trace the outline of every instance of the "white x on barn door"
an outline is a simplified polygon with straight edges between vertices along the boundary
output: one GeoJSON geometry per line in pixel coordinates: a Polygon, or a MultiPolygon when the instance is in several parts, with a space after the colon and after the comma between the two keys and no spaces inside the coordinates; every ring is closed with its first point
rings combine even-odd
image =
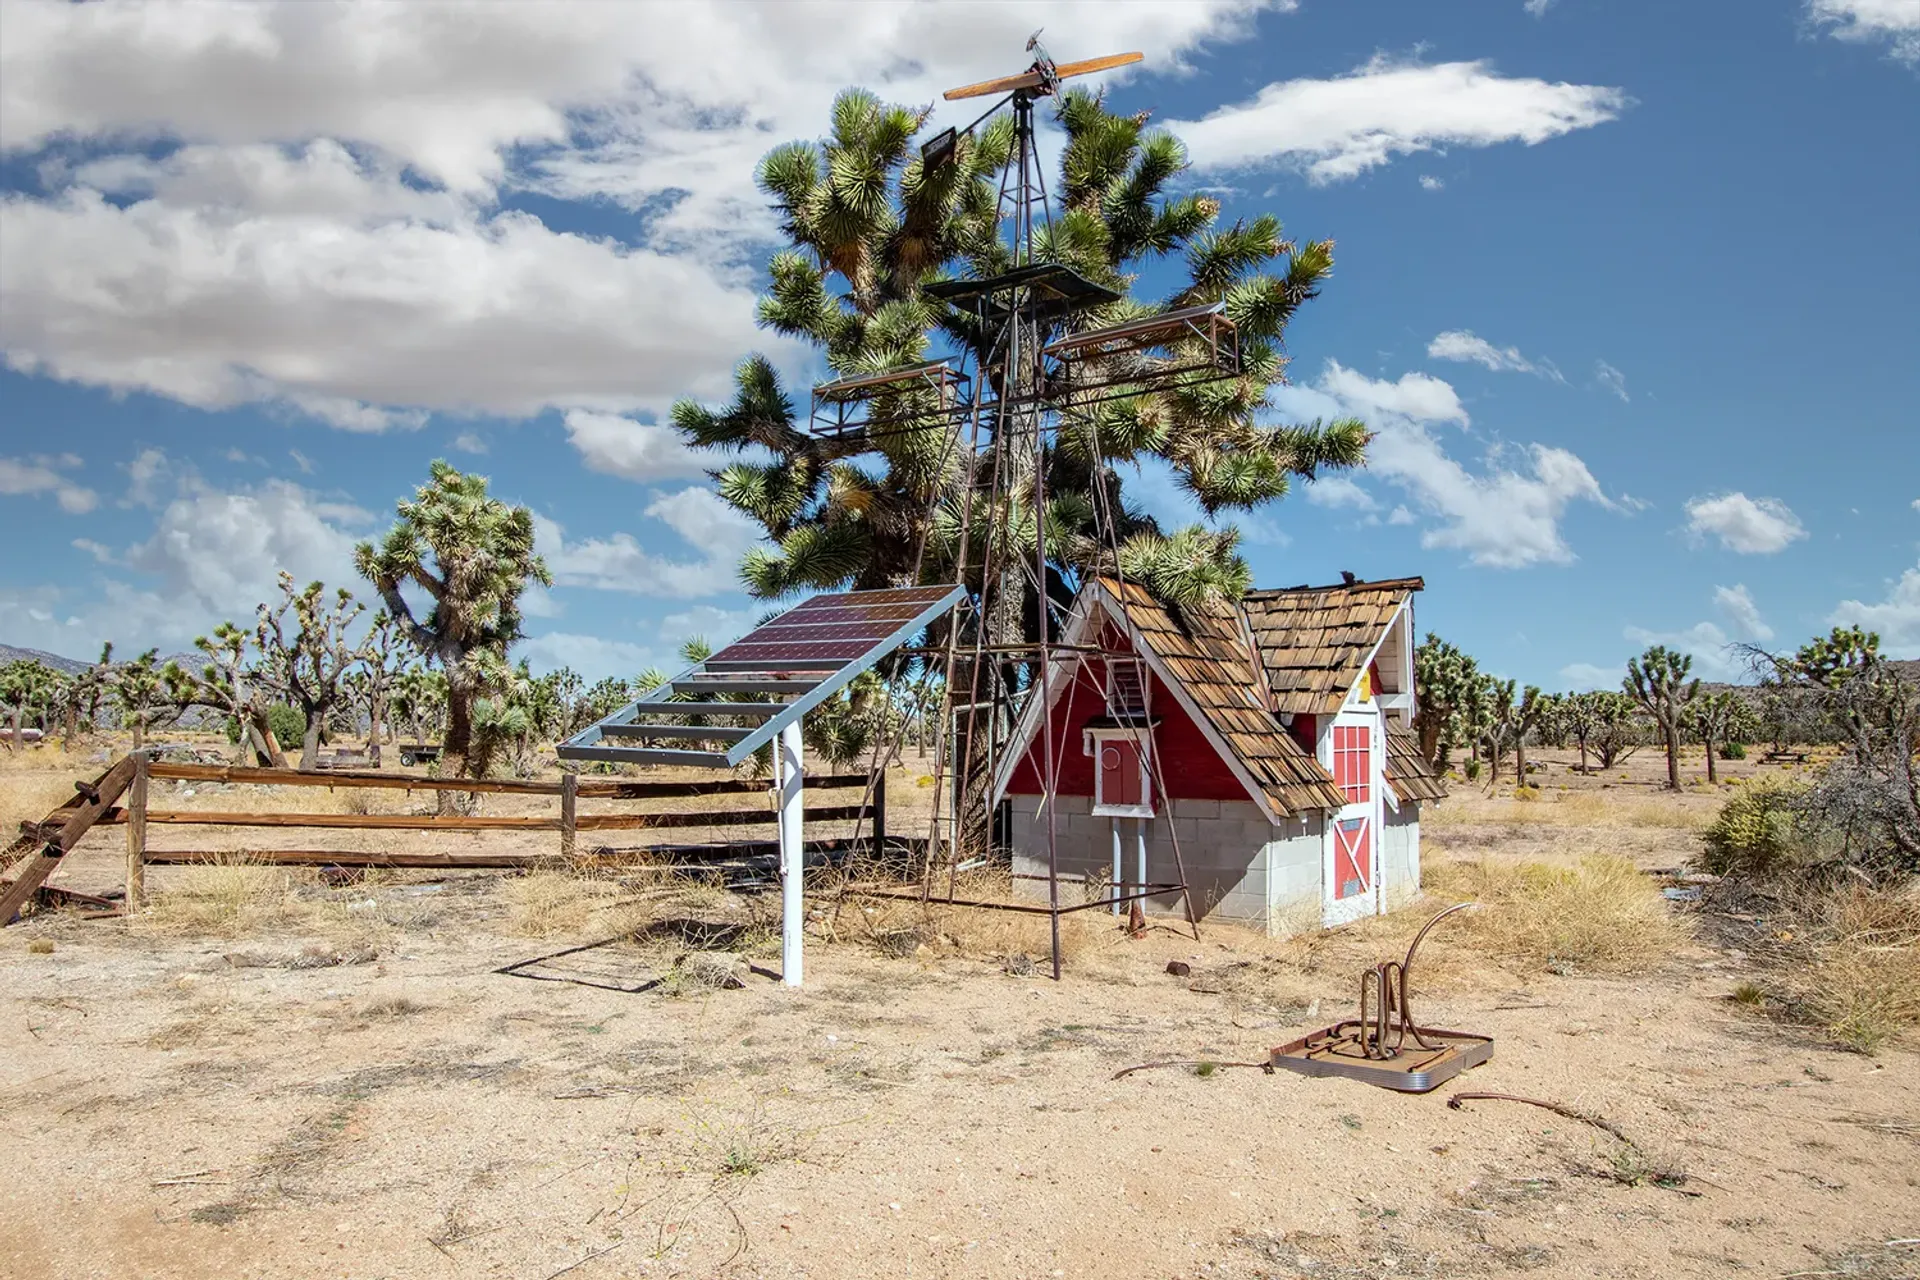
{"type": "Polygon", "coordinates": [[[1328,926],[1343,924],[1380,910],[1377,839],[1381,795],[1379,717],[1374,707],[1358,711],[1341,711],[1330,730],[1328,767],[1347,802],[1331,815],[1325,842],[1323,877],[1323,921],[1328,926]]]}

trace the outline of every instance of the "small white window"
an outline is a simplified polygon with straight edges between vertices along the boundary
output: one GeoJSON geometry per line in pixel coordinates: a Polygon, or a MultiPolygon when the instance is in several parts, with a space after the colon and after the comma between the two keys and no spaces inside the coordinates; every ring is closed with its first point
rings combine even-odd
{"type": "Polygon", "coordinates": [[[1107,673],[1106,701],[1108,714],[1115,719],[1144,719],[1149,715],[1147,674],[1142,660],[1126,658],[1109,658],[1106,663],[1107,673]]]}

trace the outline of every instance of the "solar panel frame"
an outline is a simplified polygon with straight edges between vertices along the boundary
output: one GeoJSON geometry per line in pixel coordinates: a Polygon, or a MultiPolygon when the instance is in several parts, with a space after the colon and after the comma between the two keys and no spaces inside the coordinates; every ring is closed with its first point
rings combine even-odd
{"type": "MultiPolygon", "coordinates": [[[[561,744],[556,753],[566,759],[667,763],[678,762],[735,766],[807,712],[828,699],[964,597],[964,586],[947,585],[825,594],[808,599],[561,744]],[[821,677],[725,753],[685,752],[668,758],[663,749],[610,745],[620,732],[606,733],[608,726],[632,725],[641,715],[681,715],[680,705],[670,700],[677,686],[707,686],[699,677],[725,677],[747,672],[765,673],[771,681],[792,685],[795,674],[819,672],[821,677]],[[822,627],[837,634],[819,638],[814,629],[822,627]],[[794,629],[813,638],[796,638],[794,629]]],[[[697,738],[699,726],[661,726],[685,729],[684,738],[697,738]]]]}

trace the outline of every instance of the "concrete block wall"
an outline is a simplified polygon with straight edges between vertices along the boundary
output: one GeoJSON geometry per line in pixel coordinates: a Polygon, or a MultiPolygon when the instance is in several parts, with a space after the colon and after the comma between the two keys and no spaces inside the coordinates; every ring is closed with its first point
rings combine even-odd
{"type": "Polygon", "coordinates": [[[1286,820],[1275,832],[1265,852],[1270,890],[1268,932],[1280,937],[1321,926],[1325,850],[1324,835],[1324,813],[1312,812],[1306,815],[1286,820]]]}
{"type": "MultiPolygon", "coordinates": [[[[1252,801],[1175,800],[1171,818],[1197,913],[1268,929],[1271,916],[1266,851],[1277,830],[1252,801]]],[[[1169,883],[1179,878],[1167,813],[1151,819],[1112,819],[1091,814],[1092,798],[1064,796],[1055,799],[1055,842],[1059,872],[1063,875],[1111,874],[1113,823],[1120,824],[1124,879],[1135,879],[1137,867],[1137,823],[1147,823],[1148,881],[1169,883]]],[[[1045,877],[1047,868],[1047,836],[1036,796],[1011,796],[1013,868],[1017,875],[1045,877]]],[[[1146,910],[1153,914],[1180,914],[1181,898],[1172,893],[1146,900],[1146,910]]],[[[1015,879],[1016,894],[1044,899],[1045,879],[1015,879]]],[[[1079,885],[1063,886],[1063,901],[1079,901],[1079,885]]]]}
{"type": "Polygon", "coordinates": [[[1419,830],[1419,805],[1411,801],[1403,801],[1398,810],[1386,805],[1379,844],[1383,910],[1392,911],[1412,901],[1420,893],[1419,830]]]}

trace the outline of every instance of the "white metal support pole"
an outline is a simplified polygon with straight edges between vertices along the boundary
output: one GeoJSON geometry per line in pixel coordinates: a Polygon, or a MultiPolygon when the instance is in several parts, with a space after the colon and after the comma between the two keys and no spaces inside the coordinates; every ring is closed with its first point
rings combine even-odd
{"type": "Polygon", "coordinates": [[[784,984],[793,988],[802,985],[804,908],[803,771],[801,726],[797,720],[781,729],[775,751],[775,773],[779,799],[778,830],[783,893],[782,971],[784,984]]]}
{"type": "MultiPolygon", "coordinates": [[[[1133,891],[1137,893],[1144,892],[1148,877],[1147,852],[1147,830],[1149,819],[1137,818],[1134,821],[1137,845],[1137,878],[1138,882],[1133,891]]],[[[1146,903],[1145,899],[1139,899],[1141,910],[1145,910],[1146,903]]],[[[1173,821],[1169,804],[1169,822],[1173,821]]]]}
{"type": "MultiPolygon", "coordinates": [[[[1120,831],[1120,818],[1110,818],[1110,825],[1112,844],[1112,871],[1111,890],[1116,899],[1121,895],[1123,882],[1122,838],[1120,831]]],[[[1112,906],[1112,914],[1117,917],[1123,913],[1124,904],[1116,900],[1112,906]]]]}

